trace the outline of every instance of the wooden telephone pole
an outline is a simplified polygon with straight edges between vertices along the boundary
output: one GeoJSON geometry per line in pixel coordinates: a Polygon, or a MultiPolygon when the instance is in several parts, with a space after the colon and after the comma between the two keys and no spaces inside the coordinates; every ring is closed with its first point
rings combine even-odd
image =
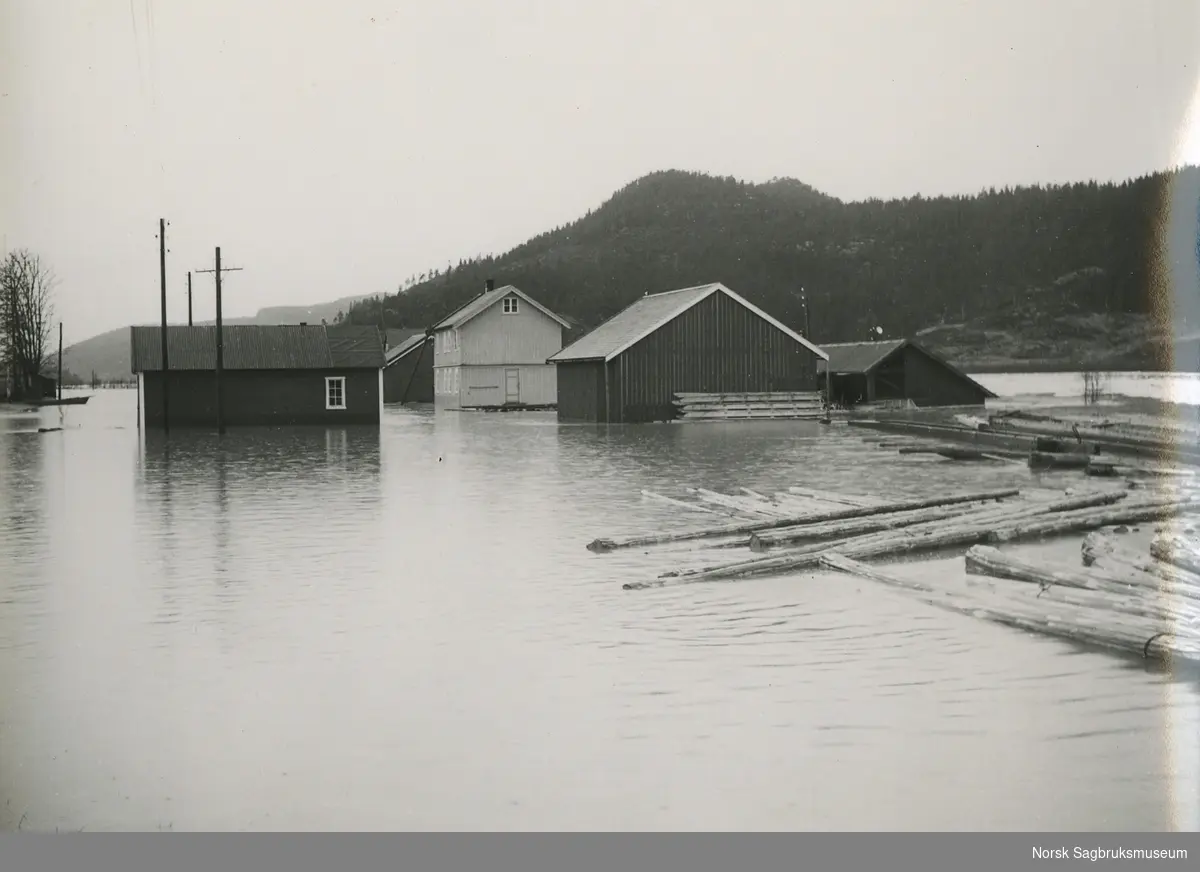
{"type": "Polygon", "coordinates": [[[159,234],[160,250],[161,319],[162,397],[162,405],[164,433],[169,433],[168,396],[169,392],[168,382],[169,378],[167,308],[166,273],[165,219],[160,219],[160,230],[159,234]]]}
{"type": "Polygon", "coordinates": [[[216,319],[216,360],[215,364],[216,410],[217,425],[219,434],[224,434],[225,429],[222,405],[221,380],[223,365],[222,301],[222,289],[221,278],[223,272],[239,271],[243,268],[221,267],[221,250],[219,246],[215,248],[215,269],[209,270],[195,270],[199,273],[213,273],[215,277],[216,319]]]}
{"type": "Polygon", "coordinates": [[[189,327],[193,326],[192,287],[192,274],[190,270],[187,275],[188,314],[188,325],[189,327]]]}

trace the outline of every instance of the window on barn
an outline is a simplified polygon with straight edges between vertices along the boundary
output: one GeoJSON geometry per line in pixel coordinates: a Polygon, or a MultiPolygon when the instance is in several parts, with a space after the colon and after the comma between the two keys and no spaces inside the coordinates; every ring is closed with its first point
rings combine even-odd
{"type": "Polygon", "coordinates": [[[326,377],[325,381],[326,389],[326,410],[346,410],[345,377],[326,377]]]}
{"type": "Polygon", "coordinates": [[[514,296],[503,298],[503,314],[518,314],[518,298],[514,296]]]}

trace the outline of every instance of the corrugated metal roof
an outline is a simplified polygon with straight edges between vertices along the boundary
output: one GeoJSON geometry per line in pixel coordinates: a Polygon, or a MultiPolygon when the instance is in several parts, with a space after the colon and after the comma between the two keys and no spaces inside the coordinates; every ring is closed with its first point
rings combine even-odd
{"type": "Polygon", "coordinates": [[[828,368],[832,373],[867,373],[885,358],[903,346],[907,340],[894,340],[825,344],[821,346],[829,355],[828,368]]]}
{"type": "Polygon", "coordinates": [[[326,328],[332,365],[336,368],[381,368],[385,362],[382,337],[378,327],[371,326],[340,326],[326,328]]]}
{"type": "MultiPolygon", "coordinates": [[[[335,363],[327,330],[321,325],[230,325],[223,327],[223,367],[229,370],[371,368],[383,365],[382,344],[376,328],[356,328],[339,343],[341,359],[335,363]],[[370,335],[374,336],[374,352],[370,351],[370,335]],[[365,329],[366,335],[358,335],[358,329],[365,329]]],[[[214,370],[216,361],[216,326],[172,326],[167,327],[169,365],[172,370],[214,370]]],[[[161,328],[157,326],[133,326],[131,330],[131,369],[133,373],[161,370],[161,328]]]]}
{"type": "Polygon", "coordinates": [[[481,294],[435,325],[434,330],[439,330],[459,327],[489,308],[505,297],[511,295],[517,296],[566,328],[572,326],[560,316],[545,307],[515,286],[507,285],[481,294]]]}
{"type": "Polygon", "coordinates": [[[825,352],[721,283],[710,283],[702,285],[644,296],[590,332],[548,359],[549,362],[559,362],[602,359],[610,360],[713,293],[722,293],[797,341],[821,358],[826,358],[825,352]]]}
{"type": "Polygon", "coordinates": [[[412,336],[388,350],[385,355],[386,365],[390,365],[399,359],[405,356],[421,345],[427,338],[423,332],[412,336]]]}

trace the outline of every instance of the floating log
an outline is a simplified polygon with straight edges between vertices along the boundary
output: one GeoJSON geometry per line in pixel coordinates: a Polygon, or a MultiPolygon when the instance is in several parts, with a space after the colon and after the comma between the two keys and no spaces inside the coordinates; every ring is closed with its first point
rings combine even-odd
{"type": "Polygon", "coordinates": [[[641,493],[644,497],[675,506],[700,512],[719,515],[727,517],[733,514],[729,512],[717,511],[708,507],[695,504],[673,498],[651,491],[643,489],[641,493]]]}
{"type": "Polygon", "coordinates": [[[1102,429],[1049,419],[1033,420],[1027,416],[1022,420],[1014,416],[992,416],[991,422],[994,428],[1004,431],[1024,433],[1034,436],[1041,435],[1080,440],[1084,443],[1093,442],[1112,453],[1129,454],[1154,457],[1174,455],[1192,461],[1200,459],[1200,445],[1169,438],[1163,438],[1147,435],[1121,434],[1102,429]]]}
{"type": "Polygon", "coordinates": [[[845,494],[838,492],[833,492],[798,486],[789,486],[788,493],[824,502],[842,504],[850,506],[873,506],[886,504],[889,500],[885,498],[854,494],[845,494]]]}
{"type": "MultiPolygon", "coordinates": [[[[898,532],[886,530],[873,535],[856,535],[847,532],[833,541],[815,542],[791,548],[776,557],[752,558],[719,565],[663,573],[660,578],[703,576],[709,579],[736,577],[748,574],[763,574],[769,571],[815,565],[805,559],[830,548],[851,545],[858,549],[914,541],[921,537],[945,532],[947,528],[938,521],[925,521],[898,532]]],[[[1123,493],[1090,495],[1052,502],[1030,502],[1008,505],[988,506],[958,517],[954,529],[972,528],[975,537],[965,544],[984,541],[997,524],[1048,513],[1070,511],[1104,504],[1123,498],[1123,493]]]]}
{"type": "Polygon", "coordinates": [[[1089,461],[1085,469],[1085,473],[1090,476],[1099,477],[1114,477],[1119,473],[1115,461],[1110,458],[1104,458],[1093,456],[1089,461]]]}
{"type": "Polygon", "coordinates": [[[1091,456],[1078,453],[1054,453],[1034,451],[1029,454],[1029,467],[1037,468],[1085,469],[1089,464],[1091,456]]]}
{"type": "Polygon", "coordinates": [[[1026,515],[1031,516],[1044,513],[1057,513],[1110,505],[1126,498],[1126,492],[1110,492],[1075,497],[1055,502],[1028,501],[1011,505],[984,503],[938,507],[822,524],[802,524],[752,534],[748,543],[751,550],[758,553],[794,542],[858,536],[863,534],[926,524],[954,517],[963,523],[987,520],[1005,520],[1026,515]],[[989,513],[976,518],[973,513],[985,510],[989,513]]]}
{"type": "MultiPolygon", "coordinates": [[[[991,546],[977,545],[967,551],[964,561],[968,575],[989,576],[1015,582],[1025,582],[1047,588],[1053,586],[1090,590],[1123,596],[1155,596],[1165,593],[1162,588],[1163,579],[1138,570],[1115,571],[1096,566],[1087,571],[1076,570],[1071,567],[1046,567],[1001,551],[991,546]]],[[[1194,610],[1200,616],[1200,601],[1194,606],[1180,607],[1194,610]]]]}
{"type": "Polygon", "coordinates": [[[1152,541],[1150,545],[1150,553],[1155,559],[1195,574],[1200,574],[1200,550],[1194,544],[1178,534],[1159,534],[1152,541]]]}
{"type": "Polygon", "coordinates": [[[747,495],[759,500],[766,502],[771,502],[770,498],[746,487],[741,487],[738,489],[747,495]]]}
{"type": "Polygon", "coordinates": [[[975,544],[985,541],[994,527],[994,520],[933,531],[912,532],[916,527],[896,532],[823,543],[815,543],[784,553],[777,557],[759,558],[716,567],[667,574],[651,581],[625,583],[624,589],[633,590],[664,587],[682,584],[746,578],[786,571],[794,571],[817,566],[821,554],[830,549],[836,549],[857,559],[868,559],[947,547],[975,544]]]}
{"type": "MultiPolygon", "coordinates": [[[[1035,435],[1012,432],[996,432],[969,428],[959,425],[897,420],[849,420],[848,426],[911,436],[995,447],[1021,452],[1023,456],[1037,447],[1035,435]]],[[[1095,453],[1097,447],[1088,443],[1066,445],[1066,453],[1095,453]]]]}
{"type": "MultiPolygon", "coordinates": [[[[962,516],[962,507],[956,505],[862,518],[818,524],[805,524],[768,531],[763,531],[751,534],[748,544],[751,551],[758,553],[798,542],[849,537],[910,526],[926,522],[962,516]]],[[[966,504],[982,506],[991,504],[966,504]]]]}
{"type": "Polygon", "coordinates": [[[748,498],[741,498],[729,496],[701,488],[691,488],[690,491],[703,501],[723,506],[735,512],[744,516],[766,518],[778,518],[787,516],[784,512],[767,504],[758,503],[748,498]]]}
{"type": "Polygon", "coordinates": [[[968,594],[935,589],[929,586],[856,561],[834,552],[826,552],[820,560],[823,566],[870,580],[917,595],[923,602],[950,611],[1019,629],[1137,654],[1142,657],[1170,661],[1174,659],[1194,661],[1200,658],[1200,640],[1174,634],[1177,627],[1170,622],[1141,618],[1118,616],[1092,609],[1062,606],[1027,598],[1022,601],[994,595],[986,599],[968,594]]]}
{"type": "Polygon", "coordinates": [[[978,449],[947,445],[938,446],[911,446],[898,448],[898,453],[902,455],[927,454],[934,454],[953,460],[974,461],[992,459],[989,455],[978,449]]]}
{"type": "Polygon", "coordinates": [[[1133,569],[1149,574],[1159,579],[1161,584],[1167,585],[1167,589],[1191,597],[1200,598],[1200,575],[1122,546],[1111,537],[1098,531],[1087,534],[1080,548],[1083,566],[1096,566],[1112,571],[1126,571],[1133,569]]]}
{"type": "Polygon", "coordinates": [[[1042,518],[996,530],[988,537],[991,542],[1004,542],[1053,534],[1057,535],[1095,529],[1106,526],[1150,521],[1185,513],[1200,511],[1200,498],[1174,501],[1167,500],[1131,505],[1125,505],[1115,509],[1090,510],[1078,513],[1067,513],[1060,517],[1042,518]]]}
{"type": "Polygon", "coordinates": [[[850,507],[846,509],[814,514],[806,517],[784,518],[777,520],[735,524],[697,530],[661,533],[629,537],[622,539],[597,539],[588,545],[588,549],[597,552],[609,551],[624,547],[633,547],[671,542],[687,541],[728,535],[745,534],[803,523],[813,523],[853,518],[936,506],[1004,499],[1019,494],[1019,489],[1003,489],[997,490],[907,501],[877,506],[850,507]]]}
{"type": "Polygon", "coordinates": [[[1040,601],[1057,602],[1067,606],[1076,606],[1161,621],[1175,621],[1193,631],[1200,631],[1200,602],[1159,595],[1158,589],[1137,584],[1121,584],[1111,579],[1088,578],[1088,573],[1075,570],[1050,571],[1019,560],[1010,560],[1009,555],[998,551],[995,555],[982,555],[979,559],[984,565],[968,563],[968,572],[980,581],[966,581],[973,588],[984,587],[1005,595],[1029,596],[1040,601]],[[1110,584],[1113,587],[1087,587],[1087,583],[1110,584]]]}
{"type": "MultiPolygon", "coordinates": [[[[1157,502],[1119,509],[1087,509],[1057,513],[1029,511],[1008,519],[1008,525],[998,528],[996,518],[963,522],[956,526],[928,529],[927,525],[917,525],[897,532],[861,537],[829,546],[854,559],[863,560],[936,549],[1022,539],[1098,528],[1116,523],[1136,522],[1183,511],[1200,511],[1200,500],[1181,502],[1157,502]]],[[[625,589],[633,590],[660,587],[677,584],[750,577],[778,571],[798,570],[813,567],[820,552],[808,548],[776,557],[744,562],[651,581],[625,583],[625,589]]]]}
{"type": "Polygon", "coordinates": [[[1067,450],[1067,446],[1064,441],[1056,437],[1046,436],[1037,436],[1034,443],[1035,449],[1040,452],[1053,453],[1062,453],[1067,450]]]}

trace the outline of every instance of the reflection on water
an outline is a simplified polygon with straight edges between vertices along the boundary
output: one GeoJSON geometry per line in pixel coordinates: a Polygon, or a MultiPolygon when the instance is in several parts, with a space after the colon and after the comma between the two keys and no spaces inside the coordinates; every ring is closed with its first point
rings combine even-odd
{"type": "MultiPolygon", "coordinates": [[[[713,557],[693,548],[592,555],[583,546],[594,537],[697,523],[641,496],[641,488],[678,493],[683,486],[774,491],[796,484],[903,495],[928,491],[929,460],[900,459],[819,425],[775,423],[626,427],[559,426],[552,415],[479,415],[388,409],[382,428],[231,429],[226,435],[137,432],[133,395],[115,390],[63,411],[64,432],[0,434],[0,829],[37,829],[1123,829],[1196,828],[1198,690],[1126,661],[933,610],[857,579],[807,572],[791,577],[625,593],[621,582],[713,557]]],[[[1032,476],[1019,466],[938,465],[947,489],[1029,485],[1032,476]]],[[[1042,483],[1061,486],[1078,478],[1044,474],[1042,483]]]]}

